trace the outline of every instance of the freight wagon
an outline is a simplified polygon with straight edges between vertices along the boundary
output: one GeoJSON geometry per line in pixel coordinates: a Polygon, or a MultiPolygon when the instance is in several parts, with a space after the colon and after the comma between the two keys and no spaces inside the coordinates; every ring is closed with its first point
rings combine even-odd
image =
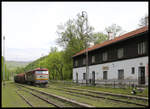
{"type": "Polygon", "coordinates": [[[25,74],[23,73],[19,73],[21,74],[17,74],[14,78],[14,81],[18,83],[26,83],[25,76],[25,74]]]}

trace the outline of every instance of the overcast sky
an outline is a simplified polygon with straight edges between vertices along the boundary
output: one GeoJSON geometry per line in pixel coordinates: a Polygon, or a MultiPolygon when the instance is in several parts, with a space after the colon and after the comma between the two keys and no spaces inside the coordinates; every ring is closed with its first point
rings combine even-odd
{"type": "MultiPolygon", "coordinates": [[[[94,27],[96,32],[103,32],[105,28],[109,26],[114,23],[122,27],[122,29],[128,32],[134,30],[138,28],[139,20],[148,13],[148,2],[2,2],[2,36],[6,36],[5,45],[5,54],[6,60],[25,61],[32,61],[42,56],[43,55],[47,55],[51,47],[55,47],[53,46],[59,47],[56,44],[56,40],[58,36],[56,32],[57,30],[57,25],[66,23],[65,22],[69,19],[77,18],[76,17],[77,14],[83,12],[81,11],[85,11],[88,13],[88,17],[90,25],[94,27]]],[[[61,48],[58,49],[61,50],[61,48]]]]}

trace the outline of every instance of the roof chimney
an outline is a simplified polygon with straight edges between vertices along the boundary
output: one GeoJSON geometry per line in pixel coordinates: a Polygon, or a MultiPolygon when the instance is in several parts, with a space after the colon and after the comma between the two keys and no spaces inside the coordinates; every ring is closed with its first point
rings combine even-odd
{"type": "Polygon", "coordinates": [[[93,45],[95,44],[91,42],[90,44],[89,42],[89,47],[95,46],[93,45]]]}
{"type": "Polygon", "coordinates": [[[114,39],[113,38],[113,32],[108,32],[108,40],[114,39]]]}

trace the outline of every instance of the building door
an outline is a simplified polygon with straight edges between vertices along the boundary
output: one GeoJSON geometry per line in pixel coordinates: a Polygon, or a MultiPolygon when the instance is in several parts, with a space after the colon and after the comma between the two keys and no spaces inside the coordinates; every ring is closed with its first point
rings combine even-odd
{"type": "Polygon", "coordinates": [[[76,73],[76,83],[78,83],[78,73],[76,73]]]}
{"type": "Polygon", "coordinates": [[[139,67],[139,71],[138,78],[139,84],[145,84],[145,67],[139,67]]]}
{"type": "Polygon", "coordinates": [[[122,69],[120,70],[118,70],[118,80],[123,80],[124,78],[124,70],[122,69]]]}
{"type": "Polygon", "coordinates": [[[107,80],[107,71],[103,71],[103,80],[107,80]]]}
{"type": "Polygon", "coordinates": [[[95,71],[93,71],[92,74],[92,84],[95,85],[95,71]]]}
{"type": "Polygon", "coordinates": [[[119,79],[118,83],[119,87],[122,87],[122,85],[124,78],[124,71],[125,70],[121,69],[119,70],[118,71],[118,81],[119,79]]]}

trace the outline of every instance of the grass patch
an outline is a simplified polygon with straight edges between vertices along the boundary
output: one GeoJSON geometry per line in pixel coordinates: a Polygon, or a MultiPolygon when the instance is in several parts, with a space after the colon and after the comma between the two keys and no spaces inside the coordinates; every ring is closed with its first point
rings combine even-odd
{"type": "Polygon", "coordinates": [[[5,82],[6,84],[4,88],[2,85],[2,107],[31,107],[23,100],[21,99],[23,98],[19,98],[21,97],[17,95],[16,91],[17,89],[13,82],[5,82]]]}

